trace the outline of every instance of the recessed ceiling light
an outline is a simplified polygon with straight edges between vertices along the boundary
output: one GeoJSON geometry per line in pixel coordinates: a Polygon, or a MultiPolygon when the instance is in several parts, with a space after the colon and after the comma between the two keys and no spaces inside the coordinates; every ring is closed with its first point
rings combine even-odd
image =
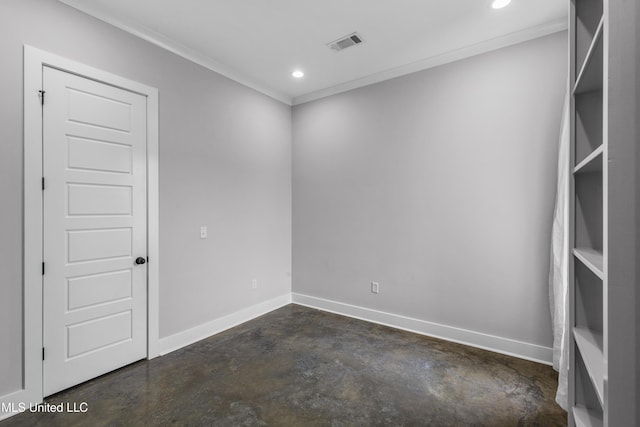
{"type": "Polygon", "coordinates": [[[495,9],[499,9],[504,7],[508,5],[511,1],[512,0],[494,0],[492,4],[492,8],[495,9]]]}
{"type": "Polygon", "coordinates": [[[292,72],[292,76],[295,78],[300,78],[304,77],[304,72],[303,72],[300,70],[296,70],[292,72]]]}

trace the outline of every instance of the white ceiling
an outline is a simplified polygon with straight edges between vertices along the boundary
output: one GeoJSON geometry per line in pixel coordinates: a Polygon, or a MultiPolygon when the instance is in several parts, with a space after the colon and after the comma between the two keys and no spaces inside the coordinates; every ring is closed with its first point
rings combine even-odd
{"type": "Polygon", "coordinates": [[[567,25],[567,0],[514,0],[505,9],[491,9],[491,0],[250,0],[59,0],[69,5],[161,46],[282,101],[295,104],[379,81],[565,29],[567,25]],[[357,31],[365,42],[337,53],[330,50],[325,44],[357,31]],[[294,79],[290,73],[295,69],[302,69],[306,74],[303,79],[294,79]]]}

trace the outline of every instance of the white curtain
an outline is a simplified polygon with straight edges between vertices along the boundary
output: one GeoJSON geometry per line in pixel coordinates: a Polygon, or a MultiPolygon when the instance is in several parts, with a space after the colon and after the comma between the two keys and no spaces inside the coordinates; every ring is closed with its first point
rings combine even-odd
{"type": "Polygon", "coordinates": [[[568,388],[569,348],[568,300],[569,240],[569,187],[570,167],[569,163],[570,151],[570,142],[569,97],[567,93],[564,106],[559,145],[557,194],[552,229],[551,262],[549,283],[550,304],[553,326],[553,368],[559,372],[558,387],[556,395],[556,401],[563,409],[568,410],[568,388]]]}

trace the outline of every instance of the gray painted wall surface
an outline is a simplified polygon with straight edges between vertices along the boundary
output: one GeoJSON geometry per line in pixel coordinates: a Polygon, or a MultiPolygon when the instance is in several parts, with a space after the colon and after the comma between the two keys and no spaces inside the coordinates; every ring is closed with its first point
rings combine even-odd
{"type": "Polygon", "coordinates": [[[554,201],[559,128],[567,75],[567,33],[563,32],[479,56],[294,107],[293,112],[293,291],[304,294],[550,347],[552,340],[548,298],[548,277],[550,234],[554,201]],[[370,293],[370,281],[380,282],[380,294],[370,293]]]}
{"type": "Polygon", "coordinates": [[[160,97],[160,241],[162,262],[160,272],[160,336],[165,337],[291,291],[291,248],[291,109],[287,106],[52,0],[3,0],[0,6],[0,55],[2,62],[0,69],[0,199],[2,203],[0,213],[0,396],[21,388],[22,218],[22,121],[23,43],[159,88],[160,97]],[[199,227],[208,225],[209,239],[199,240],[199,227]],[[252,278],[258,279],[258,290],[251,290],[252,278]]]}

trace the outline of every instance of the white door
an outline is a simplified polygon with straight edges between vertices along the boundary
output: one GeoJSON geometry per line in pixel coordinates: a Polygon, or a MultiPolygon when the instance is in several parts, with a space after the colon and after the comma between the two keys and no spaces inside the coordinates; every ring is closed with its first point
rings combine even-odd
{"type": "Polygon", "coordinates": [[[145,263],[147,250],[146,221],[146,100],[144,96],[48,67],[43,68],[43,87],[45,98],[43,109],[44,231],[43,330],[44,334],[43,393],[47,396],[146,357],[147,353],[147,271],[145,263]]]}

